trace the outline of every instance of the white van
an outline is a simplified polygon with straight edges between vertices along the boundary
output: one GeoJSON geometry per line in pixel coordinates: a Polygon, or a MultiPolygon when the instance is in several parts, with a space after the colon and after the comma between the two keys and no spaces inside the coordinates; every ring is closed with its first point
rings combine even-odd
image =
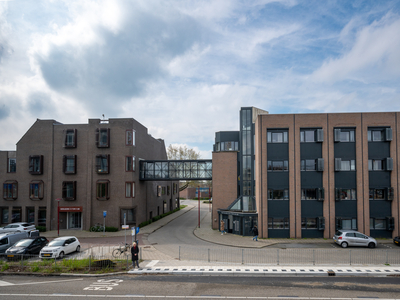
{"type": "Polygon", "coordinates": [[[10,232],[8,233],[0,234],[0,253],[4,253],[7,249],[14,245],[14,244],[20,240],[28,237],[30,233],[26,232],[10,232]]]}

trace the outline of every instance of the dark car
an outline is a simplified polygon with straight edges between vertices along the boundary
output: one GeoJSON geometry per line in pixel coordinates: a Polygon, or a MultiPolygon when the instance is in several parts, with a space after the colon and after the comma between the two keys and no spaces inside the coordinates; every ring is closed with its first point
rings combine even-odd
{"type": "Polygon", "coordinates": [[[397,245],[398,246],[400,246],[400,236],[396,236],[393,240],[393,243],[397,245]]]}
{"type": "Polygon", "coordinates": [[[30,255],[39,254],[40,250],[49,242],[45,237],[29,237],[31,238],[26,238],[19,241],[11,247],[6,250],[5,254],[6,254],[8,259],[19,258],[23,255],[27,255],[27,259],[30,255]]]}

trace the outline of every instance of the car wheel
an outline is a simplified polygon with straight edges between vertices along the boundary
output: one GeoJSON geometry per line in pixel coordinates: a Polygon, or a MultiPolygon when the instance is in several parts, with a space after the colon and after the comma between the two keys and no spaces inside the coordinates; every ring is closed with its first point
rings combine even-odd
{"type": "Polygon", "coordinates": [[[368,244],[368,248],[375,248],[375,243],[371,242],[368,244]]]}
{"type": "Polygon", "coordinates": [[[80,246],[79,244],[76,248],[76,252],[80,252],[80,246]]]}
{"type": "Polygon", "coordinates": [[[348,243],[346,242],[342,242],[341,247],[343,248],[347,248],[348,247],[348,243]]]}
{"type": "Polygon", "coordinates": [[[61,253],[60,251],[59,258],[59,259],[63,259],[65,255],[63,251],[61,253]]]}

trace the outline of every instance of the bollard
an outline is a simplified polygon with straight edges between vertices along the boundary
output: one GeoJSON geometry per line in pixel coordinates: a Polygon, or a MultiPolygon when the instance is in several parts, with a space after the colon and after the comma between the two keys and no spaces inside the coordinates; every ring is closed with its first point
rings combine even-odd
{"type": "Polygon", "coordinates": [[[388,250],[386,250],[386,265],[388,265],[388,250]]]}
{"type": "Polygon", "coordinates": [[[89,256],[89,272],[91,269],[91,253],[89,256]]]}
{"type": "Polygon", "coordinates": [[[279,249],[277,249],[277,265],[279,265],[279,249]]]}
{"type": "Polygon", "coordinates": [[[350,261],[350,265],[352,265],[351,251],[352,250],[349,250],[349,254],[350,258],[349,256],[350,261]]]}
{"type": "Polygon", "coordinates": [[[315,265],[315,249],[313,249],[313,265],[315,265]]]}

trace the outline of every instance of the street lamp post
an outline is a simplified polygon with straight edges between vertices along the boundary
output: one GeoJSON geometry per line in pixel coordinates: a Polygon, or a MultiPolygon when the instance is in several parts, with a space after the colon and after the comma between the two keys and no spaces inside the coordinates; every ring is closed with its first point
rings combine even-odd
{"type": "Polygon", "coordinates": [[[198,226],[200,229],[200,186],[198,186],[198,226]]]}
{"type": "Polygon", "coordinates": [[[61,198],[57,198],[56,200],[58,203],[57,211],[57,215],[58,219],[57,217],[58,229],[58,237],[59,235],[59,212],[60,214],[59,204],[62,199],[61,198]]]}

